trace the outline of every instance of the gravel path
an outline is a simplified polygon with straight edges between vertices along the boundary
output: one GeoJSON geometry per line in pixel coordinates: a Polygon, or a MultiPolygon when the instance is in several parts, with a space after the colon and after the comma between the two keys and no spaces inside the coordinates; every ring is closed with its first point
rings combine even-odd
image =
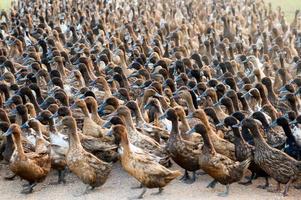
{"type": "MultiPolygon", "coordinates": [[[[12,181],[7,181],[2,178],[8,172],[7,165],[0,164],[0,199],[20,199],[24,200],[26,199],[35,200],[41,199],[46,200],[50,199],[71,200],[81,199],[90,200],[124,200],[139,195],[141,191],[131,189],[131,187],[140,185],[134,178],[133,178],[123,171],[119,163],[116,163],[113,169],[111,175],[105,185],[88,194],[75,197],[85,191],[85,185],[76,177],[72,174],[68,174],[66,178],[68,184],[64,185],[51,185],[50,182],[55,182],[57,178],[55,172],[51,172],[45,181],[37,185],[33,194],[26,195],[20,194],[22,187],[22,185],[27,182],[22,181],[18,178],[12,181]]],[[[155,196],[151,194],[158,191],[154,189],[147,191],[144,199],[161,200],[172,200],[183,199],[187,200],[202,199],[208,199],[212,200],[219,199],[244,200],[242,199],[263,200],[277,200],[283,199],[287,200],[294,199],[300,199],[301,191],[292,187],[289,192],[289,196],[284,198],[281,193],[270,193],[264,190],[256,188],[259,184],[264,184],[264,179],[260,178],[254,181],[253,185],[248,186],[244,186],[234,183],[230,188],[230,195],[226,198],[218,197],[217,194],[224,191],[224,186],[218,184],[215,189],[207,189],[206,186],[211,180],[210,176],[205,175],[203,176],[198,176],[197,180],[194,184],[188,185],[183,183],[178,180],[175,180],[168,185],[160,196],[155,196]]],[[[275,182],[271,180],[273,187],[277,186],[275,182]]],[[[175,164],[173,168],[178,168],[175,164]]],[[[284,189],[283,184],[281,189],[284,189]]]]}

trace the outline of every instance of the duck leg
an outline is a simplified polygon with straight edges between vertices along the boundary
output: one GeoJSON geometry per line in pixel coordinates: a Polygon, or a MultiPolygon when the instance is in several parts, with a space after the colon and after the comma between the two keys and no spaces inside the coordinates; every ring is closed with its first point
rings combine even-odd
{"type": "Polygon", "coordinates": [[[239,182],[239,184],[247,186],[248,185],[252,184],[252,180],[255,179],[256,175],[256,173],[252,172],[252,175],[250,176],[248,181],[244,182],[239,182]]]}
{"type": "Polygon", "coordinates": [[[275,189],[268,189],[268,193],[269,192],[275,193],[280,192],[281,188],[280,187],[280,182],[277,182],[277,188],[275,189]]]}
{"type": "Polygon", "coordinates": [[[13,173],[9,174],[8,174],[3,178],[6,180],[12,181],[10,180],[12,180],[17,176],[13,173]]]}
{"type": "Polygon", "coordinates": [[[198,175],[203,176],[201,175],[206,175],[206,173],[202,171],[200,171],[196,173],[198,175]]]}
{"type": "Polygon", "coordinates": [[[194,170],[193,173],[192,177],[191,178],[188,174],[188,178],[184,180],[182,181],[187,184],[191,184],[195,182],[196,178],[196,174],[194,170]]]}
{"type": "Polygon", "coordinates": [[[144,194],[145,194],[147,189],[145,189],[147,188],[143,186],[143,189],[141,194],[137,197],[129,198],[133,200],[134,199],[143,199],[144,194]]]}
{"type": "Polygon", "coordinates": [[[289,188],[292,182],[292,178],[290,178],[290,179],[287,184],[286,183],[285,189],[283,193],[283,196],[287,196],[288,194],[289,188]]]}
{"type": "Polygon", "coordinates": [[[256,187],[262,189],[267,189],[269,186],[269,181],[268,177],[265,177],[266,182],[265,185],[260,185],[256,187]]]}
{"type": "Polygon", "coordinates": [[[158,195],[162,194],[162,192],[164,189],[160,187],[159,188],[157,193],[152,193],[152,195],[158,195]]]}
{"type": "Polygon", "coordinates": [[[207,187],[208,188],[215,188],[216,184],[218,183],[217,180],[214,180],[208,184],[207,187]]]}
{"type": "Polygon", "coordinates": [[[217,194],[219,195],[217,196],[223,197],[227,197],[229,195],[229,191],[230,185],[228,184],[227,183],[225,192],[217,194]]]}
{"type": "Polygon", "coordinates": [[[58,183],[60,184],[61,183],[65,184],[66,182],[65,178],[66,172],[68,170],[65,169],[63,170],[59,170],[58,173],[58,183]]]}
{"type": "Polygon", "coordinates": [[[180,179],[180,180],[185,181],[188,179],[190,179],[190,178],[189,174],[187,170],[186,169],[184,174],[180,179]]]}
{"type": "Polygon", "coordinates": [[[140,182],[140,185],[135,187],[131,187],[131,189],[139,189],[143,188],[143,186],[140,182]]]}
{"type": "Polygon", "coordinates": [[[74,197],[78,197],[89,193],[89,191],[91,191],[95,189],[95,187],[93,186],[87,185],[84,192],[76,195],[74,195],[74,197]]]}
{"type": "Polygon", "coordinates": [[[24,194],[29,194],[33,192],[33,188],[38,184],[34,182],[30,182],[32,183],[28,183],[30,184],[22,190],[21,193],[24,194]]]}

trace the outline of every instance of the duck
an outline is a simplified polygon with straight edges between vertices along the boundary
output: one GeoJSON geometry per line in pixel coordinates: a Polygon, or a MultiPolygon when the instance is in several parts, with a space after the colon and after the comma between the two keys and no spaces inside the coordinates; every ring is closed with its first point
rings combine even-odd
{"type": "Polygon", "coordinates": [[[140,182],[143,189],[142,193],[138,196],[138,200],[142,198],[146,192],[146,188],[159,188],[158,194],[162,193],[164,187],[168,184],[173,180],[180,176],[181,176],[181,172],[177,170],[173,171],[168,169],[161,165],[151,156],[146,152],[139,148],[139,150],[135,149],[136,147],[131,144],[127,136],[127,128],[123,125],[116,125],[111,129],[116,139],[120,146],[119,151],[121,164],[124,170],[140,182]]]}
{"type": "Polygon", "coordinates": [[[248,185],[252,184],[252,180],[253,180],[258,177],[264,177],[266,182],[265,185],[260,185],[256,187],[258,188],[265,189],[270,186],[269,185],[269,177],[260,167],[255,164],[254,159],[254,152],[255,148],[254,146],[247,143],[242,136],[238,126],[239,125],[239,121],[234,117],[233,116],[229,116],[223,121],[223,125],[232,129],[234,135],[234,139],[233,143],[235,144],[235,153],[238,161],[241,162],[245,160],[251,156],[252,160],[249,166],[249,169],[252,173],[250,177],[247,181],[238,183],[244,185],[248,185]]]}
{"type": "Polygon", "coordinates": [[[165,118],[171,121],[172,123],[172,129],[170,133],[170,136],[166,144],[166,149],[175,163],[176,163],[181,167],[185,169],[185,174],[182,178],[182,180],[186,183],[190,184],[194,182],[196,178],[196,176],[195,172],[200,169],[199,162],[199,158],[201,154],[201,145],[196,144],[190,141],[189,141],[182,139],[181,135],[179,131],[179,126],[178,117],[176,112],[173,108],[169,108],[160,118],[160,119],[164,119],[165,118]],[[193,176],[191,179],[188,173],[188,171],[192,171],[193,172],[193,176]]]}
{"type": "Polygon", "coordinates": [[[128,131],[128,137],[131,143],[149,153],[157,156],[160,157],[160,163],[164,165],[169,166],[170,165],[170,161],[169,156],[163,146],[155,140],[139,131],[138,131],[133,122],[130,110],[127,106],[121,105],[113,114],[112,112],[112,116],[119,116],[125,123],[126,127],[128,131]]]}
{"type": "MultiPolygon", "coordinates": [[[[51,112],[47,110],[40,112],[36,119],[40,121],[42,123],[49,126],[49,140],[51,148],[51,153],[50,151],[51,159],[51,168],[57,170],[58,174],[58,179],[57,183],[59,184],[62,183],[66,183],[65,177],[67,165],[66,162],[66,156],[69,146],[68,141],[68,137],[57,131],[56,127],[54,125],[54,121],[52,117],[53,116],[51,112]]],[[[37,127],[40,127],[39,123],[34,122],[33,126],[37,127]]],[[[30,123],[26,123],[31,127],[30,123]]]]}
{"type": "Polygon", "coordinates": [[[293,127],[293,135],[298,146],[301,146],[301,132],[299,126],[298,128],[298,123],[299,125],[301,121],[301,117],[300,115],[296,117],[296,119],[289,123],[296,126],[293,127]]]}
{"type": "Polygon", "coordinates": [[[91,117],[86,103],[84,99],[77,99],[71,107],[74,108],[75,108],[79,107],[82,111],[85,116],[84,118],[82,131],[83,129],[83,134],[95,137],[100,138],[104,141],[112,141],[112,138],[106,135],[107,130],[104,129],[94,121],[91,117]]]}
{"type": "Polygon", "coordinates": [[[216,134],[211,127],[208,119],[203,109],[198,109],[189,116],[187,117],[192,117],[197,118],[206,126],[207,130],[215,149],[218,153],[222,154],[235,161],[236,160],[235,153],[235,145],[230,142],[226,140],[221,138],[216,134]]]}
{"type": "Polygon", "coordinates": [[[260,121],[262,125],[264,130],[264,134],[266,134],[268,144],[275,148],[282,149],[283,149],[284,145],[285,145],[286,137],[283,131],[283,130],[280,129],[276,127],[272,127],[268,122],[263,113],[259,111],[252,113],[252,117],[260,121]]]}
{"type": "Polygon", "coordinates": [[[207,187],[214,188],[217,182],[222,183],[220,184],[226,185],[226,190],[224,193],[220,193],[219,196],[228,196],[230,184],[236,182],[240,181],[246,172],[251,162],[252,158],[248,157],[242,162],[232,160],[226,156],[222,154],[217,153],[214,148],[214,146],[211,141],[211,139],[208,133],[206,126],[200,123],[195,126],[190,132],[195,132],[202,135],[203,140],[204,144],[202,148],[202,153],[199,159],[199,163],[202,169],[205,172],[214,179],[207,187]]]}
{"type": "Polygon", "coordinates": [[[136,117],[136,128],[140,130],[147,135],[150,136],[158,142],[160,143],[160,138],[162,137],[164,138],[169,137],[169,132],[164,129],[160,128],[150,124],[145,121],[137,104],[135,101],[131,100],[126,103],[126,106],[131,110],[132,110],[136,117]]]}
{"type": "Polygon", "coordinates": [[[66,162],[69,170],[75,174],[83,183],[87,185],[86,189],[84,193],[86,193],[90,190],[93,190],[94,188],[102,186],[107,180],[111,172],[112,168],[112,164],[101,160],[92,154],[86,151],[82,146],[77,132],[77,128],[75,119],[71,116],[66,116],[61,120],[61,124],[66,127],[69,135],[69,147],[68,151],[66,155],[66,162]]]}
{"type": "Polygon", "coordinates": [[[249,129],[254,138],[255,149],[254,154],[254,160],[257,165],[262,169],[270,176],[277,181],[277,187],[275,191],[280,191],[280,184],[286,184],[285,189],[282,196],[287,196],[289,188],[292,182],[296,181],[300,175],[301,170],[300,166],[301,162],[296,160],[285,153],[268,145],[262,136],[259,132],[257,124],[255,120],[250,118],[243,119],[242,125],[249,129]]]}
{"type": "Polygon", "coordinates": [[[41,149],[39,143],[41,138],[37,138],[36,143],[36,147],[35,145],[36,150],[35,152],[25,153],[21,141],[21,130],[19,124],[11,124],[9,128],[4,135],[7,136],[12,135],[15,149],[11,157],[9,166],[11,171],[18,176],[27,181],[28,181],[28,185],[24,187],[21,193],[28,194],[33,192],[33,188],[40,182],[44,181],[50,171],[51,167],[50,149],[51,148],[47,147],[43,149],[47,151],[40,151],[41,149]]]}

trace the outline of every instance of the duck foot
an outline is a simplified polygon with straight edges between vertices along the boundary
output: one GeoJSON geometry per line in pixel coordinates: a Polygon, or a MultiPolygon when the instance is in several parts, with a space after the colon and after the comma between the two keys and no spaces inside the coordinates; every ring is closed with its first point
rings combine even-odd
{"type": "Polygon", "coordinates": [[[193,174],[191,179],[189,175],[188,174],[188,179],[183,180],[183,182],[187,184],[191,184],[195,182],[196,178],[196,173],[197,172],[193,171],[193,174]]]}
{"type": "Polygon", "coordinates": [[[214,180],[208,184],[206,188],[215,188],[215,187],[218,182],[215,180],[214,180]]]}
{"type": "Polygon", "coordinates": [[[88,185],[87,186],[84,192],[76,195],[72,195],[75,197],[79,197],[87,194],[91,191],[95,189],[95,187],[88,185]]]}
{"type": "Polygon", "coordinates": [[[283,193],[284,198],[286,196],[288,196],[288,194],[289,188],[292,182],[292,177],[288,182],[285,187],[285,189],[283,193]]]}
{"type": "Polygon", "coordinates": [[[246,186],[247,186],[252,184],[252,180],[251,179],[245,182],[239,182],[239,184],[246,186]]]}
{"type": "Polygon", "coordinates": [[[29,194],[33,192],[33,188],[38,184],[34,183],[29,183],[27,187],[26,187],[20,192],[23,194],[29,194]]]}
{"type": "Polygon", "coordinates": [[[218,196],[223,197],[227,197],[229,194],[229,187],[230,187],[228,183],[226,186],[226,191],[218,194],[218,196]]]}
{"type": "Polygon", "coordinates": [[[266,181],[265,185],[260,185],[256,187],[262,189],[267,189],[269,186],[269,182],[268,177],[265,177],[266,181]]]}
{"type": "Polygon", "coordinates": [[[190,178],[189,174],[187,170],[186,169],[184,175],[179,179],[182,181],[186,181],[184,180],[190,179],[190,178]]]}
{"type": "Polygon", "coordinates": [[[61,183],[66,184],[65,175],[67,170],[58,170],[58,181],[56,182],[52,182],[48,184],[52,185],[56,185],[61,184],[61,183]]]}
{"type": "Polygon", "coordinates": [[[141,183],[140,185],[135,187],[131,187],[131,189],[142,189],[143,187],[143,185],[141,183]]]}
{"type": "Polygon", "coordinates": [[[16,175],[12,173],[13,174],[9,174],[4,177],[5,180],[9,180],[9,181],[13,180],[16,176],[16,175]]]}
{"type": "Polygon", "coordinates": [[[280,183],[278,181],[276,189],[273,189],[271,188],[266,191],[273,193],[279,193],[281,191],[280,187],[280,183]]]}
{"type": "Polygon", "coordinates": [[[142,193],[137,197],[128,198],[131,200],[138,199],[143,199],[144,194],[145,194],[147,189],[145,188],[147,187],[143,187],[142,193]]]}
{"type": "Polygon", "coordinates": [[[239,182],[239,184],[247,186],[247,185],[251,185],[252,184],[252,180],[256,177],[256,174],[255,173],[251,173],[253,174],[249,177],[245,177],[249,180],[245,182],[239,182]]]}
{"type": "Polygon", "coordinates": [[[159,188],[158,192],[150,194],[153,195],[158,195],[162,194],[162,193],[164,189],[163,188],[159,188]]]}
{"type": "Polygon", "coordinates": [[[195,174],[202,176],[208,174],[202,171],[200,171],[195,174]]]}

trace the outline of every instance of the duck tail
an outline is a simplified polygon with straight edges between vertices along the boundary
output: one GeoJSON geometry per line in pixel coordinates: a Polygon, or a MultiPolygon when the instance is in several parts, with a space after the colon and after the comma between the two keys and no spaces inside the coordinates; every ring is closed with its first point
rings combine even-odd
{"type": "Polygon", "coordinates": [[[244,169],[248,169],[249,166],[252,160],[252,157],[250,157],[245,160],[241,162],[239,166],[240,166],[240,168],[244,170],[244,169]]]}
{"type": "Polygon", "coordinates": [[[167,182],[169,182],[178,177],[182,175],[182,173],[178,170],[174,170],[176,171],[171,171],[171,172],[166,178],[167,182]]]}

